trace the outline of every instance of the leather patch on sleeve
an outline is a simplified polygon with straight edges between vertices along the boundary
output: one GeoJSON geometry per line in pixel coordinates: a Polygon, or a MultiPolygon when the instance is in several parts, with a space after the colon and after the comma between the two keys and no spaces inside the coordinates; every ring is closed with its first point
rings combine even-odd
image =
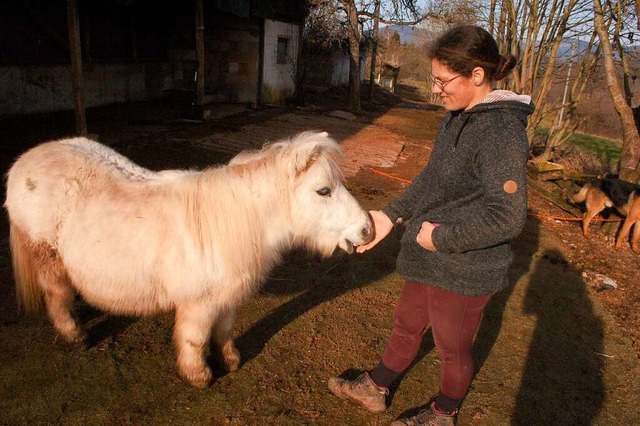
{"type": "Polygon", "coordinates": [[[516,192],[518,188],[518,184],[514,181],[513,180],[509,180],[504,183],[503,188],[504,191],[509,194],[512,194],[516,192]]]}

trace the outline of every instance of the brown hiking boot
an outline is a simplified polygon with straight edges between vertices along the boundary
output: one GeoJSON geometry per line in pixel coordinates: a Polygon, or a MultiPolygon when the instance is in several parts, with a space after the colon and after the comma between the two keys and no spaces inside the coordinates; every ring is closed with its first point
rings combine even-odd
{"type": "Polygon", "coordinates": [[[457,410],[451,413],[445,413],[440,411],[435,408],[435,401],[430,406],[430,407],[419,412],[417,415],[403,419],[399,419],[391,423],[391,426],[453,426],[456,424],[457,416],[457,410]]]}
{"type": "Polygon", "coordinates": [[[328,381],[328,386],[331,392],[342,399],[347,399],[357,403],[362,406],[367,410],[373,413],[383,413],[386,409],[386,405],[385,398],[388,393],[388,389],[376,385],[366,371],[355,379],[351,381],[336,377],[331,377],[328,381]]]}

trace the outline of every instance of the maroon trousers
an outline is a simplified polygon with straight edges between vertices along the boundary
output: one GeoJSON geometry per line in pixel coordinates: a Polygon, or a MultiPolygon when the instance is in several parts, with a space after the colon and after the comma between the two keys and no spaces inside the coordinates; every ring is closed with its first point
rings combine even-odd
{"type": "Polygon", "coordinates": [[[394,323],[393,330],[382,357],[383,364],[389,369],[396,372],[404,372],[414,359],[419,349],[427,326],[431,325],[434,340],[441,362],[440,392],[447,397],[453,399],[462,399],[466,393],[471,381],[474,368],[472,356],[472,344],[484,309],[492,295],[473,297],[450,292],[442,289],[415,282],[405,282],[394,313],[394,323]]]}

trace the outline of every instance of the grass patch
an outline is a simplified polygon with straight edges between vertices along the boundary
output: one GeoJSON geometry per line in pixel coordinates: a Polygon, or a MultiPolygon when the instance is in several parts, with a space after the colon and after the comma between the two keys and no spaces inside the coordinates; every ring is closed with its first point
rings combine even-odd
{"type": "Polygon", "coordinates": [[[594,153],[605,162],[608,164],[616,164],[619,162],[622,151],[622,143],[616,140],[604,138],[596,136],[579,133],[575,133],[567,142],[587,151],[594,153]]]}
{"type": "MultiPolygon", "coordinates": [[[[618,164],[622,151],[622,142],[618,140],[606,138],[598,136],[581,133],[576,132],[568,139],[566,143],[574,146],[581,150],[594,154],[605,164],[609,165],[610,167],[618,164]]],[[[535,132],[537,136],[546,136],[548,132],[549,128],[537,128],[535,132]]]]}

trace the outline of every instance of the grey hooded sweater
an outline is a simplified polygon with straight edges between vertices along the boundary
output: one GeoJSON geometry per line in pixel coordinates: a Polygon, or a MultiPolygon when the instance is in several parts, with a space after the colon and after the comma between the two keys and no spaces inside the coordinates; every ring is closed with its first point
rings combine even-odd
{"type": "Polygon", "coordinates": [[[507,273],[513,256],[509,242],[519,235],[524,225],[527,212],[526,169],[529,147],[525,130],[528,116],[535,110],[530,97],[501,90],[492,92],[479,103],[467,111],[451,111],[443,119],[429,163],[398,200],[382,209],[394,223],[410,220],[403,235],[397,263],[398,271],[405,280],[419,282],[469,296],[492,294],[508,286],[507,273]],[[437,251],[426,250],[417,243],[416,239],[424,220],[440,224],[433,232],[432,238],[437,251]]]}

